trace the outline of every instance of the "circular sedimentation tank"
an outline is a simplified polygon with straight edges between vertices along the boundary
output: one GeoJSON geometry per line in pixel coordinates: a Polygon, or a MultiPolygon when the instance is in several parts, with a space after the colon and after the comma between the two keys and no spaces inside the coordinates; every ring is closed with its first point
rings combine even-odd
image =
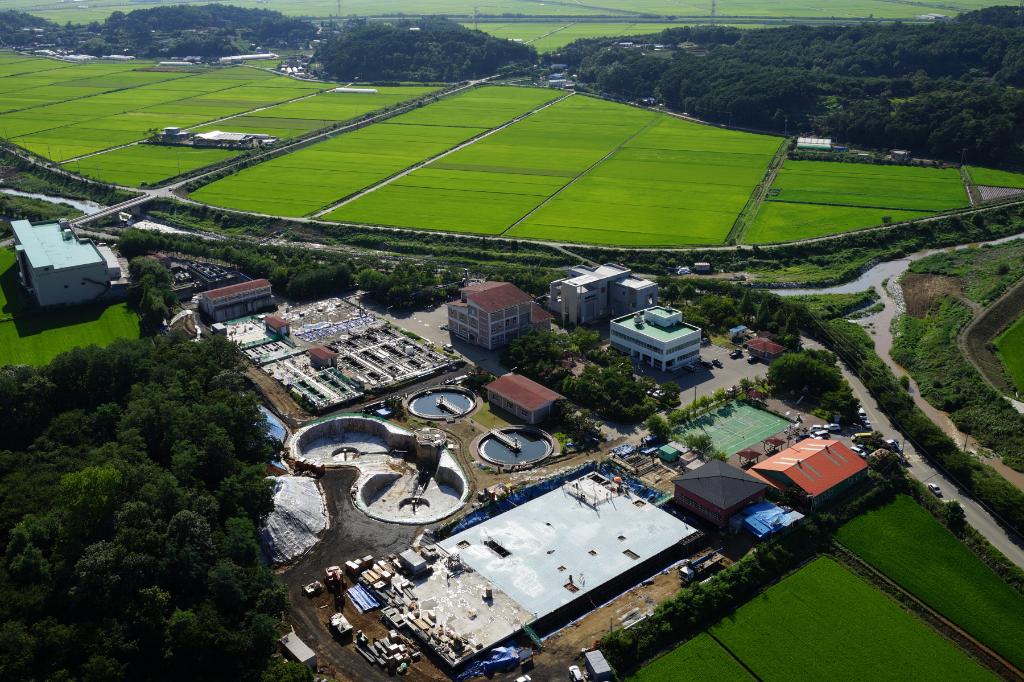
{"type": "Polygon", "coordinates": [[[411,396],[408,401],[408,408],[411,413],[422,418],[437,420],[461,417],[472,411],[475,406],[475,397],[471,391],[457,387],[442,386],[427,389],[411,396]]]}
{"type": "Polygon", "coordinates": [[[507,427],[485,435],[478,441],[477,450],[482,459],[501,466],[512,466],[536,464],[549,456],[553,451],[553,442],[549,435],[538,429],[523,427],[507,427]]]}

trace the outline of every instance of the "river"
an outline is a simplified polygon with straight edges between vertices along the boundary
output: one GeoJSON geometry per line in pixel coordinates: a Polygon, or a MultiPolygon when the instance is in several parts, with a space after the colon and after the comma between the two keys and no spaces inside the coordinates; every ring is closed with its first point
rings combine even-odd
{"type": "Polygon", "coordinates": [[[54,204],[62,204],[70,206],[88,215],[101,211],[106,207],[94,201],[68,198],[7,188],[0,188],[0,193],[15,196],[35,199],[54,204]]]}

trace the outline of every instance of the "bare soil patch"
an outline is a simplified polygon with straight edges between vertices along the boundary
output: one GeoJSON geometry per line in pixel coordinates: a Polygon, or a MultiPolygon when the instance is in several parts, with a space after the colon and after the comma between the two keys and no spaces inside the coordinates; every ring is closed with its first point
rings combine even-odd
{"type": "Polygon", "coordinates": [[[963,292],[963,283],[959,278],[944,275],[926,274],[907,272],[903,277],[901,281],[904,292],[907,313],[917,318],[923,318],[931,307],[942,297],[946,295],[951,295],[961,300],[965,299],[963,292]]]}

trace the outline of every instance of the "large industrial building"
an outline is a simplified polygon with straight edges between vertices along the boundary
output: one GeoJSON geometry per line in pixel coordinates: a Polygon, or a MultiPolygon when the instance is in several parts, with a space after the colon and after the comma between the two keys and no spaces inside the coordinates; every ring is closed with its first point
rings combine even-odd
{"type": "Polygon", "coordinates": [[[198,297],[199,310],[205,318],[213,322],[222,322],[260,312],[273,306],[271,284],[267,279],[257,279],[203,292],[198,297]]]}
{"type": "Polygon", "coordinates": [[[635,362],[649,365],[660,370],[671,371],[696,364],[700,359],[701,329],[682,321],[681,312],[671,308],[655,306],[643,311],[613,319],[610,324],[610,342],[613,347],[629,355],[635,362]]]}
{"type": "Polygon", "coordinates": [[[509,282],[482,282],[463,287],[460,291],[460,299],[447,305],[449,331],[453,336],[490,350],[502,347],[517,337],[531,330],[548,328],[552,316],[535,303],[530,295],[509,282]]]}
{"type": "Polygon", "coordinates": [[[549,287],[549,309],[565,324],[588,324],[609,316],[631,313],[657,305],[658,299],[658,285],[650,280],[634,277],[629,269],[615,264],[605,264],[600,266],[592,267],[582,265],[570,268],[568,277],[553,281],[549,287]]]}
{"type": "Polygon", "coordinates": [[[529,627],[539,633],[549,632],[618,595],[686,553],[701,534],[686,523],[632,493],[627,487],[594,471],[447,538],[436,545],[439,556],[429,577],[414,579],[406,594],[411,602],[431,612],[427,621],[413,613],[407,618],[419,628],[418,634],[450,665],[456,666],[529,627]]]}
{"type": "Polygon", "coordinates": [[[20,281],[40,306],[71,305],[92,301],[115,294],[126,285],[118,258],[109,247],[96,245],[91,240],[79,238],[66,222],[33,225],[24,219],[12,222],[20,281]]]}

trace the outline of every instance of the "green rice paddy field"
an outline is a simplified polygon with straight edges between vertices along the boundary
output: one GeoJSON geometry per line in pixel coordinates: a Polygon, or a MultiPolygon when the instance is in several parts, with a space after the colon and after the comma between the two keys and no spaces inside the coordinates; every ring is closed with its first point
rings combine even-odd
{"type": "Polygon", "coordinates": [[[775,179],[768,197],[744,235],[744,241],[757,244],[809,238],[922,217],[931,213],[968,206],[969,201],[958,170],[817,161],[799,161],[787,160],[775,179]]]}
{"type": "Polygon", "coordinates": [[[967,170],[972,182],[977,185],[1016,188],[1024,188],[1024,174],[993,169],[969,166],[967,170]]]}
{"type": "Polygon", "coordinates": [[[1024,599],[978,559],[928,513],[908,497],[901,497],[884,507],[855,518],[840,529],[836,539],[904,588],[1019,667],[1024,664],[1024,599]]]}
{"type": "MultiPolygon", "coordinates": [[[[380,87],[377,94],[338,93],[324,92],[212,124],[195,127],[196,131],[224,130],[270,134],[284,141],[309,132],[356,119],[365,114],[397,105],[405,101],[426,95],[438,88],[413,86],[409,87],[380,87]]],[[[133,145],[67,163],[69,169],[100,180],[127,185],[154,184],[173,176],[198,169],[238,155],[236,151],[152,145],[133,145]]]]}
{"type": "Polygon", "coordinates": [[[780,143],[780,138],[748,134],[695,124],[660,114],[577,95],[558,103],[502,131],[397,180],[329,213],[328,219],[550,240],[644,246],[723,242],[780,143]]]}
{"type": "MultiPolygon", "coordinates": [[[[479,24],[479,30],[498,37],[523,42],[531,45],[542,53],[560,48],[576,40],[588,38],[628,36],[657,33],[665,29],[684,25],[671,23],[619,23],[556,21],[547,22],[520,22],[479,24]]],[[[466,27],[473,28],[473,23],[466,23],[466,27]]]]}
{"type": "Polygon", "coordinates": [[[997,354],[1018,392],[1024,393],[1024,317],[1021,317],[995,339],[995,343],[997,354]]]}
{"type": "Polygon", "coordinates": [[[891,680],[922,679],[991,680],[998,679],[879,591],[831,559],[822,557],[787,577],[708,630],[708,634],[697,637],[639,670],[629,681],[680,680],[751,679],[737,661],[765,682],[796,680],[891,680]]]}
{"type": "Polygon", "coordinates": [[[477,88],[354,132],[342,135],[244,170],[203,187],[192,194],[195,199],[222,206],[278,215],[301,216],[315,212],[430,157],[434,156],[557,97],[560,93],[548,89],[528,88],[484,87],[477,88]]]}
{"type": "Polygon", "coordinates": [[[29,303],[28,296],[20,286],[14,252],[4,248],[0,253],[0,366],[11,364],[44,365],[61,353],[76,347],[91,345],[105,346],[120,338],[139,338],[139,318],[123,303],[108,305],[103,304],[79,306],[43,312],[25,310],[29,303]]]}

